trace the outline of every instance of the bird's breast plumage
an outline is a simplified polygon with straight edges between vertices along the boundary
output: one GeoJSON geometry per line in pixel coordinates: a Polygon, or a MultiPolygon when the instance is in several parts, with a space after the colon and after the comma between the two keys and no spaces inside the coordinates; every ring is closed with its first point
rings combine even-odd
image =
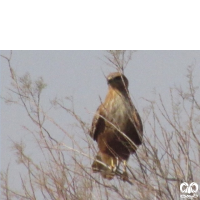
{"type": "Polygon", "coordinates": [[[130,119],[130,116],[132,112],[132,108],[130,102],[125,99],[129,97],[127,97],[121,93],[117,91],[110,91],[108,96],[106,98],[104,105],[105,117],[107,121],[107,123],[112,123],[116,126],[122,131],[124,131],[124,126],[125,128],[127,123],[130,119]]]}

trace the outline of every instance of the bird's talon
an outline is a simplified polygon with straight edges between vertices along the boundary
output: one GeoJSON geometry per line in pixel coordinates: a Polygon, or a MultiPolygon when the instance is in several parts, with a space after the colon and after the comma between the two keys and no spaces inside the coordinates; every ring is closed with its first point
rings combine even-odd
{"type": "Polygon", "coordinates": [[[112,168],[113,173],[114,172],[118,169],[117,168],[116,166],[112,168]]]}
{"type": "Polygon", "coordinates": [[[110,171],[114,172],[118,169],[117,168],[116,166],[107,166],[109,170],[112,170],[110,171]]]}

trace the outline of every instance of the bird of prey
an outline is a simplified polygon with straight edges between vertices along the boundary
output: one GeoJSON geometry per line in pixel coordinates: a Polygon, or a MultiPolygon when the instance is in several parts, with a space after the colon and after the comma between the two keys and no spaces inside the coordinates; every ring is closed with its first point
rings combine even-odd
{"type": "Polygon", "coordinates": [[[123,180],[127,179],[128,175],[126,171],[127,163],[130,155],[136,152],[137,148],[142,142],[143,128],[141,120],[139,115],[137,111],[130,98],[128,87],[128,80],[123,73],[115,72],[107,76],[108,92],[104,102],[99,106],[94,117],[92,122],[92,126],[90,131],[90,135],[98,144],[99,150],[94,161],[92,165],[93,172],[100,172],[103,177],[110,180],[114,177],[116,170],[122,162],[123,164],[123,180]]]}

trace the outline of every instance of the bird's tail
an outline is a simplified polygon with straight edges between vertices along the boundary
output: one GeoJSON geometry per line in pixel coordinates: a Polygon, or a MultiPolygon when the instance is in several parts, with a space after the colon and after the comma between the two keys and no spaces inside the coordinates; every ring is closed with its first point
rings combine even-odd
{"type": "Polygon", "coordinates": [[[103,169],[104,171],[106,167],[102,164],[102,160],[99,154],[100,153],[98,153],[95,158],[95,160],[94,160],[92,165],[92,169],[94,173],[101,172],[103,169]]]}
{"type": "Polygon", "coordinates": [[[114,175],[115,177],[115,172],[112,171],[102,160],[100,155],[98,154],[100,153],[98,153],[95,158],[95,160],[94,160],[92,165],[92,169],[94,173],[98,173],[99,172],[102,176],[102,177],[110,180],[113,179],[114,175]]]}

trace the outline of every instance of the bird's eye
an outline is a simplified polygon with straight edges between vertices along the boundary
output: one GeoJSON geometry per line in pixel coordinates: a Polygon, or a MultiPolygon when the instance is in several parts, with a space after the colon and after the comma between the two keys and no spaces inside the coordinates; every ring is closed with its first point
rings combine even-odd
{"type": "Polygon", "coordinates": [[[113,79],[117,81],[121,80],[121,77],[120,76],[116,77],[113,79]]]}

